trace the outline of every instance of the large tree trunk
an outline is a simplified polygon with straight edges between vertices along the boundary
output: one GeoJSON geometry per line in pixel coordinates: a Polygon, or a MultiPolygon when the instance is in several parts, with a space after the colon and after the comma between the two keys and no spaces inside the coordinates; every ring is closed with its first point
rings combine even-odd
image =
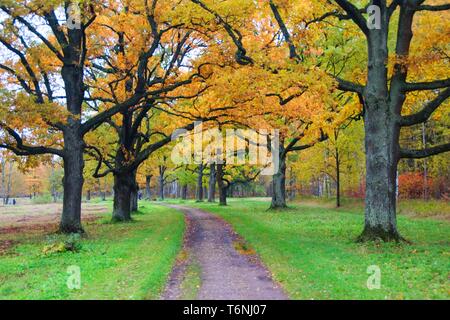
{"type": "Polygon", "coordinates": [[[135,182],[131,173],[126,172],[122,172],[114,175],[114,196],[113,213],[112,220],[117,222],[130,221],[131,219],[131,201],[132,191],[135,182]]]}
{"type": "Polygon", "coordinates": [[[224,165],[222,164],[217,164],[216,177],[217,182],[218,186],[219,196],[219,205],[224,206],[228,205],[227,204],[227,188],[223,179],[224,175],[224,173],[223,169],[224,165]]]}
{"type": "Polygon", "coordinates": [[[211,163],[210,166],[210,170],[208,194],[208,202],[215,202],[216,181],[216,165],[215,163],[211,163]]]}
{"type": "Polygon", "coordinates": [[[203,175],[204,165],[202,164],[201,163],[198,167],[197,186],[196,198],[197,202],[202,202],[203,200],[203,175]]]}
{"type": "Polygon", "coordinates": [[[151,175],[147,175],[146,178],[146,198],[147,200],[151,200],[151,180],[152,176],[151,175]]]}
{"type": "Polygon", "coordinates": [[[63,132],[64,146],[64,181],[63,185],[64,189],[63,210],[60,225],[60,231],[64,233],[84,233],[81,222],[81,211],[82,193],[84,180],[83,176],[84,162],[83,155],[85,146],[82,135],[80,131],[81,123],[81,114],[85,88],[84,81],[84,64],[76,65],[81,60],[83,37],[83,31],[79,30],[68,30],[69,40],[69,47],[65,48],[65,62],[61,70],[61,75],[64,82],[65,92],[66,96],[67,110],[70,114],[67,118],[67,123],[63,132]]]}
{"type": "Polygon", "coordinates": [[[282,209],[287,207],[286,202],[286,158],[280,153],[279,164],[278,172],[273,175],[272,181],[273,191],[272,196],[271,209],[282,209]]]}
{"type": "Polygon", "coordinates": [[[367,108],[365,118],[365,138],[366,160],[366,187],[365,210],[365,227],[363,232],[359,238],[360,241],[367,241],[380,239],[386,241],[399,241],[401,238],[397,230],[396,219],[396,186],[398,155],[398,144],[399,128],[395,123],[393,118],[389,111],[388,105],[378,101],[379,105],[367,104],[367,108]]]}
{"type": "Polygon", "coordinates": [[[84,180],[83,177],[84,162],[83,155],[83,144],[81,139],[77,134],[67,130],[64,135],[65,152],[64,161],[64,175],[63,184],[64,188],[63,209],[60,225],[60,232],[65,233],[82,233],[84,232],[81,221],[81,212],[82,192],[84,180]]]}
{"type": "MultiPolygon", "coordinates": [[[[388,36],[387,26],[383,25],[383,29],[371,32],[368,49],[369,53],[368,78],[363,97],[364,101],[365,144],[366,158],[366,186],[365,209],[365,227],[359,238],[360,241],[382,240],[387,241],[397,241],[402,240],[397,230],[396,219],[396,189],[397,167],[399,159],[399,138],[400,128],[397,122],[397,117],[400,113],[404,98],[404,94],[394,94],[400,89],[396,87],[396,80],[391,88],[393,95],[389,98],[387,69],[386,62],[388,58],[387,40],[388,36]]],[[[386,10],[382,10],[382,21],[386,21],[386,10]]]]}

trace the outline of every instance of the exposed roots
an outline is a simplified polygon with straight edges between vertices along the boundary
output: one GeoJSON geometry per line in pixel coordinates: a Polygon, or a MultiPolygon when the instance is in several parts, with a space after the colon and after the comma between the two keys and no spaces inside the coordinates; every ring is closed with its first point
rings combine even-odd
{"type": "Polygon", "coordinates": [[[365,226],[362,234],[355,240],[360,243],[371,242],[391,242],[411,244],[411,242],[400,235],[397,230],[387,230],[381,227],[371,227],[365,226]]]}
{"type": "Polygon", "coordinates": [[[86,233],[84,229],[83,229],[81,225],[77,226],[62,224],[61,224],[59,228],[59,233],[66,234],[76,234],[85,235],[86,233]]]}
{"type": "Polygon", "coordinates": [[[286,205],[273,205],[273,204],[266,210],[269,211],[280,211],[289,210],[290,208],[286,205]]]}
{"type": "Polygon", "coordinates": [[[113,223],[126,223],[131,222],[134,220],[130,217],[132,216],[129,217],[126,217],[113,215],[112,220],[113,223]]]}

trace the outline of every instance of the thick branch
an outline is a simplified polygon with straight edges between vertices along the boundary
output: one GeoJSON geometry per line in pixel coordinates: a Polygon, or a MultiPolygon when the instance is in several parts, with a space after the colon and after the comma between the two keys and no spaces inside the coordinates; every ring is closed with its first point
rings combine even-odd
{"type": "Polygon", "coordinates": [[[410,126],[418,124],[424,122],[429,119],[429,118],[433,113],[450,95],[450,88],[448,88],[443,91],[433,100],[426,104],[424,108],[420,111],[414,114],[406,116],[401,117],[400,122],[400,126],[410,126]]]}
{"type": "Polygon", "coordinates": [[[450,143],[446,143],[441,145],[424,149],[418,150],[413,150],[401,149],[400,152],[400,158],[417,159],[425,158],[428,157],[442,153],[450,151],[450,143]]]}
{"type": "Polygon", "coordinates": [[[348,92],[352,92],[360,94],[363,94],[364,88],[364,86],[359,84],[355,83],[342,79],[338,77],[334,77],[335,79],[338,83],[338,89],[344,91],[348,92]]]}
{"type": "Polygon", "coordinates": [[[270,0],[269,4],[277,22],[286,41],[289,47],[290,53],[290,58],[293,59],[300,61],[302,60],[302,57],[298,54],[295,46],[293,42],[292,41],[290,34],[279,11],[277,5],[272,1],[274,0],[270,0]]]}
{"type": "Polygon", "coordinates": [[[231,38],[233,42],[237,48],[237,51],[235,55],[236,59],[236,62],[242,65],[246,65],[253,64],[253,60],[246,55],[246,50],[242,42],[242,36],[239,31],[235,29],[221,17],[218,13],[214,11],[210,8],[203,2],[199,0],[190,0],[194,3],[198,5],[204,9],[204,10],[213,15],[218,22],[225,30],[231,38]]]}
{"type": "Polygon", "coordinates": [[[4,143],[0,145],[0,148],[4,148],[10,150],[16,154],[16,155],[23,156],[35,155],[52,154],[62,157],[64,156],[64,152],[61,150],[53,148],[42,146],[34,146],[24,145],[23,140],[17,132],[11,128],[1,123],[0,126],[7,131],[9,135],[13,137],[16,142],[15,145],[4,143]]]}
{"type": "Polygon", "coordinates": [[[28,28],[28,30],[38,37],[61,61],[63,61],[63,57],[61,53],[54,47],[48,39],[39,32],[37,30],[32,24],[22,17],[18,16],[13,16],[13,15],[10,10],[9,10],[4,6],[0,7],[4,12],[13,17],[28,28]]]}
{"type": "Polygon", "coordinates": [[[335,0],[335,1],[348,15],[361,30],[367,37],[369,34],[369,30],[367,26],[367,23],[364,17],[361,13],[359,9],[347,0],[335,0]]]}
{"type": "Polygon", "coordinates": [[[414,9],[417,11],[441,11],[450,10],[450,3],[446,4],[438,5],[421,5],[414,9]]]}
{"type": "Polygon", "coordinates": [[[406,92],[424,90],[432,90],[450,87],[450,78],[434,81],[430,82],[408,83],[407,82],[404,86],[404,91],[406,92]]]}

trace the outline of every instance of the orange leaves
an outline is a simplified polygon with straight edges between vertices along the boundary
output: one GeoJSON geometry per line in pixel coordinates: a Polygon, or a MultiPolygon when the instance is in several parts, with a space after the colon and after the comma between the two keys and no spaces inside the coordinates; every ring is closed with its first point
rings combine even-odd
{"type": "Polygon", "coordinates": [[[412,172],[410,173],[404,173],[399,175],[398,179],[399,197],[407,199],[417,199],[423,197],[425,190],[431,190],[433,183],[432,178],[428,177],[425,178],[423,172],[412,172]]]}

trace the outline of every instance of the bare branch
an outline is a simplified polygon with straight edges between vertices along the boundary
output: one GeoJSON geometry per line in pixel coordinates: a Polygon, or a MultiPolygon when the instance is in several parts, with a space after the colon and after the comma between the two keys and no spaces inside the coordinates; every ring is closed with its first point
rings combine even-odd
{"type": "Polygon", "coordinates": [[[20,136],[16,131],[4,124],[0,123],[0,127],[6,130],[11,137],[16,141],[15,145],[11,144],[4,143],[0,145],[0,148],[4,148],[10,150],[16,154],[16,155],[23,156],[35,155],[52,154],[57,155],[64,158],[64,154],[63,150],[42,146],[33,146],[25,145],[22,138],[20,136]]]}
{"type": "Polygon", "coordinates": [[[277,5],[272,1],[274,0],[270,0],[269,3],[272,11],[278,24],[285,39],[289,47],[290,53],[290,58],[295,60],[302,61],[303,60],[301,56],[297,53],[297,49],[292,41],[291,36],[278,9],[277,5]]]}
{"type": "Polygon", "coordinates": [[[415,125],[426,121],[433,113],[450,95],[450,88],[443,91],[434,99],[427,104],[425,106],[422,110],[414,114],[406,116],[401,117],[400,121],[400,125],[404,127],[409,126],[415,125]]]}
{"type": "Polygon", "coordinates": [[[338,83],[338,89],[344,91],[357,93],[362,95],[364,90],[364,86],[356,83],[351,82],[335,76],[334,78],[338,83]]]}
{"type": "Polygon", "coordinates": [[[360,29],[367,37],[369,34],[369,30],[367,26],[367,23],[364,17],[358,8],[348,1],[346,0],[335,0],[336,3],[344,10],[360,29]]]}
{"type": "Polygon", "coordinates": [[[236,47],[237,47],[237,51],[235,55],[236,59],[236,62],[242,65],[246,65],[253,64],[253,60],[247,56],[247,53],[242,42],[242,36],[239,31],[235,29],[221,17],[218,13],[214,11],[210,8],[203,2],[199,0],[190,0],[194,3],[200,6],[206,11],[214,16],[220,25],[224,28],[231,38],[236,47]]]}
{"type": "Polygon", "coordinates": [[[425,158],[428,157],[442,153],[450,151],[450,143],[446,143],[441,145],[424,149],[418,150],[413,150],[401,149],[400,152],[400,158],[417,159],[425,158]]]}
{"type": "Polygon", "coordinates": [[[450,10],[450,3],[446,4],[438,5],[421,5],[415,8],[416,11],[441,11],[450,10]]]}
{"type": "Polygon", "coordinates": [[[450,87],[450,78],[434,81],[430,82],[407,83],[404,84],[404,90],[405,92],[422,90],[432,90],[450,87]]]}

